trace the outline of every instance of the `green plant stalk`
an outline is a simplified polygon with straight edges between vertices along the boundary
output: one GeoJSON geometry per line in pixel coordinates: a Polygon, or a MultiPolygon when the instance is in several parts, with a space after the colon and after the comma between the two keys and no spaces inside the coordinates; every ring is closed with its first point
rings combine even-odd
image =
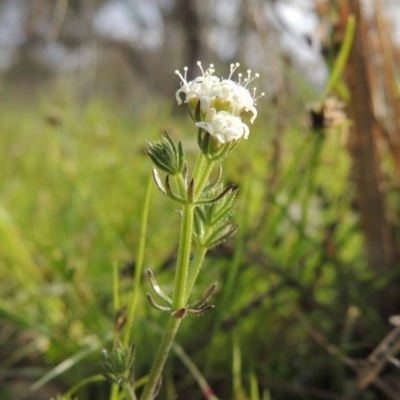
{"type": "Polygon", "coordinates": [[[119,313],[120,309],[119,288],[118,271],[118,267],[116,262],[114,262],[113,265],[113,297],[114,311],[119,313]]]}
{"type": "Polygon", "coordinates": [[[207,160],[203,153],[200,153],[197,159],[193,172],[192,178],[194,181],[196,185],[199,180],[200,180],[200,176],[202,175],[206,161],[207,160]]]}
{"type": "Polygon", "coordinates": [[[252,372],[249,377],[250,387],[250,399],[253,400],[259,400],[258,385],[257,379],[254,373],[252,372]]]}
{"type": "MultiPolygon", "coordinates": [[[[175,311],[185,307],[187,299],[190,295],[187,291],[187,282],[191,248],[195,204],[185,203],[183,207],[179,246],[172,307],[175,311]]],[[[149,378],[140,400],[151,400],[160,377],[168,355],[182,319],[171,315],[151,370],[149,376],[149,378]]],[[[195,185],[195,200],[200,195],[212,170],[213,162],[200,153],[193,172],[193,181],[199,180],[200,184],[195,185]]],[[[200,270],[200,265],[195,267],[200,270]]]]}
{"type": "Polygon", "coordinates": [[[187,276],[190,256],[192,235],[194,214],[194,204],[184,204],[183,209],[180,238],[179,245],[177,265],[173,298],[173,310],[177,310],[185,306],[185,297],[187,276]]]}
{"type": "MultiPolygon", "coordinates": [[[[200,176],[196,179],[197,174],[195,175],[194,173],[195,193],[195,199],[197,200],[200,196],[207,182],[215,162],[212,160],[206,158],[205,160],[204,167],[200,176]]],[[[204,157],[203,153],[201,156],[204,157]]]]}
{"type": "Polygon", "coordinates": [[[154,392],[162,372],[165,363],[177,332],[182,319],[178,319],[171,315],[159,348],[150,373],[149,378],[146,385],[143,393],[140,400],[152,400],[153,398],[154,392]]]}
{"type": "Polygon", "coordinates": [[[338,81],[340,75],[344,68],[352,46],[355,31],[356,23],[355,16],[351,14],[348,18],[345,34],[341,48],[338,56],[335,63],[331,74],[329,80],[321,97],[320,101],[321,105],[330,93],[338,81]]]}
{"type": "Polygon", "coordinates": [[[186,189],[186,185],[183,178],[182,173],[175,175],[174,178],[177,184],[179,191],[181,197],[185,199],[186,199],[187,195],[186,189]]]}
{"type": "Polygon", "coordinates": [[[187,281],[185,297],[185,301],[188,302],[191,293],[199,272],[203,263],[205,256],[207,252],[208,248],[202,246],[198,246],[197,250],[190,266],[187,281]]]}
{"type": "Polygon", "coordinates": [[[140,287],[143,265],[146,240],[147,227],[148,215],[150,206],[150,202],[152,183],[152,178],[150,175],[146,188],[143,205],[140,233],[140,238],[137,251],[137,259],[135,272],[133,285],[134,289],[131,293],[130,300],[128,307],[127,323],[126,324],[123,340],[123,344],[127,345],[130,341],[130,337],[133,325],[134,317],[138,302],[140,291],[140,287]]]}
{"type": "Polygon", "coordinates": [[[236,336],[233,336],[233,356],[232,365],[233,383],[233,387],[234,399],[238,400],[244,397],[244,393],[241,376],[241,355],[239,342],[236,336]]]}
{"type": "MultiPolygon", "coordinates": [[[[188,270],[191,246],[194,210],[194,205],[186,203],[183,208],[179,247],[173,299],[173,310],[177,310],[185,306],[185,300],[186,282],[188,270]]],[[[180,325],[181,319],[171,315],[151,370],[147,384],[142,395],[141,400],[152,400],[155,390],[174,339],[180,325]]]]}
{"type": "Polygon", "coordinates": [[[113,383],[111,387],[110,399],[113,400],[119,400],[119,385],[113,383]]]}
{"type": "Polygon", "coordinates": [[[129,400],[137,400],[137,398],[130,384],[129,383],[125,383],[124,386],[124,390],[126,395],[126,399],[129,400]]]}

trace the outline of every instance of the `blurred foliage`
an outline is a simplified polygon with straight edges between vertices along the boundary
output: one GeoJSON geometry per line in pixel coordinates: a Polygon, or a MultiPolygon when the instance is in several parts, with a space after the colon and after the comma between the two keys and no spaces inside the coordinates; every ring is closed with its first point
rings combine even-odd
{"type": "MultiPolygon", "coordinates": [[[[1,108],[2,134],[0,138],[0,293],[0,379],[5,400],[54,398],[84,380],[89,383],[70,395],[83,399],[109,399],[110,384],[96,378],[101,372],[101,348],[112,349],[117,313],[123,313],[132,285],[140,228],[140,211],[151,166],[144,152],[145,140],[157,140],[165,127],[175,139],[182,138],[189,157],[196,151],[196,139],[188,116],[174,116],[170,103],[157,99],[138,106],[100,97],[80,106],[68,91],[49,89],[24,102],[10,96],[1,108]],[[118,267],[121,310],[113,309],[113,265],[118,267]],[[28,386],[22,395],[16,390],[24,382],[28,386]]],[[[343,393],[353,381],[354,374],[314,339],[312,329],[337,346],[345,356],[363,356],[370,343],[378,343],[387,330],[369,302],[369,296],[391,278],[383,276],[378,279],[366,268],[358,219],[352,203],[353,189],[349,179],[349,162],[340,130],[312,131],[302,125],[303,114],[277,134],[275,123],[278,106],[261,99],[260,116],[252,128],[251,134],[223,165],[225,180],[239,185],[237,221],[241,225],[237,235],[208,254],[197,288],[201,295],[211,282],[218,281],[218,292],[213,300],[216,309],[201,318],[186,318],[177,339],[220,399],[244,399],[249,392],[253,398],[290,399],[322,398],[317,393],[343,393]]],[[[151,200],[144,267],[155,271],[160,285],[170,294],[180,215],[162,196],[154,189],[151,200]]],[[[143,282],[131,338],[137,349],[135,377],[138,382],[148,373],[166,317],[153,311],[145,301],[148,282],[143,282]]],[[[160,398],[203,398],[195,376],[187,371],[180,359],[171,356],[167,365],[160,398]]],[[[376,398],[372,389],[365,392],[365,399],[376,398]]]]}

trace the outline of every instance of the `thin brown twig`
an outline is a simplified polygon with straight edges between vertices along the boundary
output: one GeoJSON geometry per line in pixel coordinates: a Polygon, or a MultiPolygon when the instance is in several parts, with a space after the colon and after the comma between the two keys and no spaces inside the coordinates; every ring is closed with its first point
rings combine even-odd
{"type": "Polygon", "coordinates": [[[365,362],[366,366],[361,367],[359,362],[344,355],[337,346],[329,342],[323,334],[309,322],[304,314],[301,310],[298,305],[293,305],[293,312],[294,315],[314,340],[330,354],[338,359],[358,374],[357,383],[345,394],[345,399],[349,400],[353,398],[363,390],[370,384],[373,384],[392,400],[400,400],[400,393],[390,386],[382,379],[378,376],[384,365],[388,362],[390,357],[397,353],[400,349],[400,326],[393,329],[370,355],[365,362]],[[377,357],[380,361],[371,366],[371,364],[377,357]],[[383,349],[387,349],[390,346],[392,346],[389,351],[382,352],[383,349]]]}

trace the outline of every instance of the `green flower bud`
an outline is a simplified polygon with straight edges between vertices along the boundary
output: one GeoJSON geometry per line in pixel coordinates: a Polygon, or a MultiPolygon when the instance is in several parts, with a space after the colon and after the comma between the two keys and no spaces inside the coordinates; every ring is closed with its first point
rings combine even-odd
{"type": "Polygon", "coordinates": [[[171,136],[166,131],[163,136],[162,142],[156,143],[152,143],[148,142],[148,149],[145,151],[149,156],[157,168],[173,176],[177,175],[183,172],[185,167],[185,156],[183,148],[181,141],[179,141],[178,145],[175,144],[171,136]]]}

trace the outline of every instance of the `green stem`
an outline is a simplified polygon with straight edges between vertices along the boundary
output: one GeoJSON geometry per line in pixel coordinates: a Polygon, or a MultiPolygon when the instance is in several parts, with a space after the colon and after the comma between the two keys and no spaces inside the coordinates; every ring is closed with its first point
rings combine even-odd
{"type": "Polygon", "coordinates": [[[340,51],[336,60],[331,74],[329,80],[323,93],[321,97],[320,104],[326,99],[337,83],[344,68],[352,47],[355,32],[356,24],[356,20],[354,15],[350,15],[348,18],[347,23],[345,34],[340,51]]]}
{"type": "MultiPolygon", "coordinates": [[[[190,257],[193,227],[194,212],[195,204],[187,203],[183,207],[177,264],[172,309],[175,311],[185,307],[187,299],[191,293],[187,291],[188,272],[190,257]]],[[[171,315],[149,375],[149,378],[140,400],[152,400],[153,398],[155,389],[162,373],[163,368],[182,319],[171,315]]],[[[196,200],[203,190],[213,166],[213,161],[209,160],[201,153],[197,160],[192,177],[195,183],[195,198],[196,200]]],[[[201,253],[195,259],[192,265],[189,284],[191,290],[205,254],[201,253]]],[[[181,175],[181,179],[177,178],[177,183],[180,188],[184,183],[181,175]]]]}
{"type": "Polygon", "coordinates": [[[140,288],[145,249],[148,215],[150,206],[150,202],[152,183],[152,178],[150,177],[147,184],[143,205],[140,233],[140,238],[137,251],[137,255],[136,266],[133,285],[134,289],[131,292],[128,308],[127,317],[127,321],[123,339],[125,345],[129,343],[135,314],[139,298],[140,292],[139,288],[140,288]]]}
{"type": "Polygon", "coordinates": [[[182,319],[178,319],[171,315],[165,332],[152,367],[147,384],[146,383],[145,389],[141,397],[141,400],[153,400],[154,392],[160,377],[166,360],[174,340],[174,338],[178,330],[181,320],[182,319]]]}
{"type": "Polygon", "coordinates": [[[208,180],[210,174],[214,165],[214,161],[206,158],[204,167],[201,172],[202,172],[200,176],[196,180],[194,177],[195,189],[195,199],[197,200],[200,196],[208,180]]]}
{"type": "Polygon", "coordinates": [[[197,159],[193,172],[192,178],[196,184],[198,182],[202,173],[203,172],[206,161],[207,160],[203,153],[200,153],[197,159]]]}
{"type": "Polygon", "coordinates": [[[208,249],[204,247],[198,247],[198,248],[190,266],[187,281],[185,297],[185,302],[187,302],[191,293],[199,272],[204,260],[206,253],[208,249]]]}
{"type": "Polygon", "coordinates": [[[137,400],[137,398],[130,384],[128,383],[127,382],[124,386],[124,392],[125,390],[127,400],[137,400]]]}
{"type": "MultiPolygon", "coordinates": [[[[183,211],[178,256],[177,267],[175,279],[175,285],[173,299],[173,310],[177,310],[185,306],[185,298],[186,284],[191,246],[193,224],[194,204],[184,204],[183,211]]],[[[178,330],[181,320],[171,316],[152,367],[149,378],[142,396],[140,400],[152,400],[156,386],[158,382],[175,336],[178,330]]]]}
{"type": "Polygon", "coordinates": [[[113,383],[111,388],[110,399],[111,400],[118,400],[119,398],[119,385],[113,383]]]}
{"type": "Polygon", "coordinates": [[[183,178],[182,174],[179,174],[174,176],[176,182],[178,187],[180,196],[185,199],[186,199],[187,196],[186,185],[183,178]]]}
{"type": "Polygon", "coordinates": [[[185,300],[186,284],[189,262],[191,247],[191,243],[193,226],[194,204],[185,204],[183,209],[180,238],[176,273],[173,300],[173,310],[177,310],[185,306],[185,300]]]}

